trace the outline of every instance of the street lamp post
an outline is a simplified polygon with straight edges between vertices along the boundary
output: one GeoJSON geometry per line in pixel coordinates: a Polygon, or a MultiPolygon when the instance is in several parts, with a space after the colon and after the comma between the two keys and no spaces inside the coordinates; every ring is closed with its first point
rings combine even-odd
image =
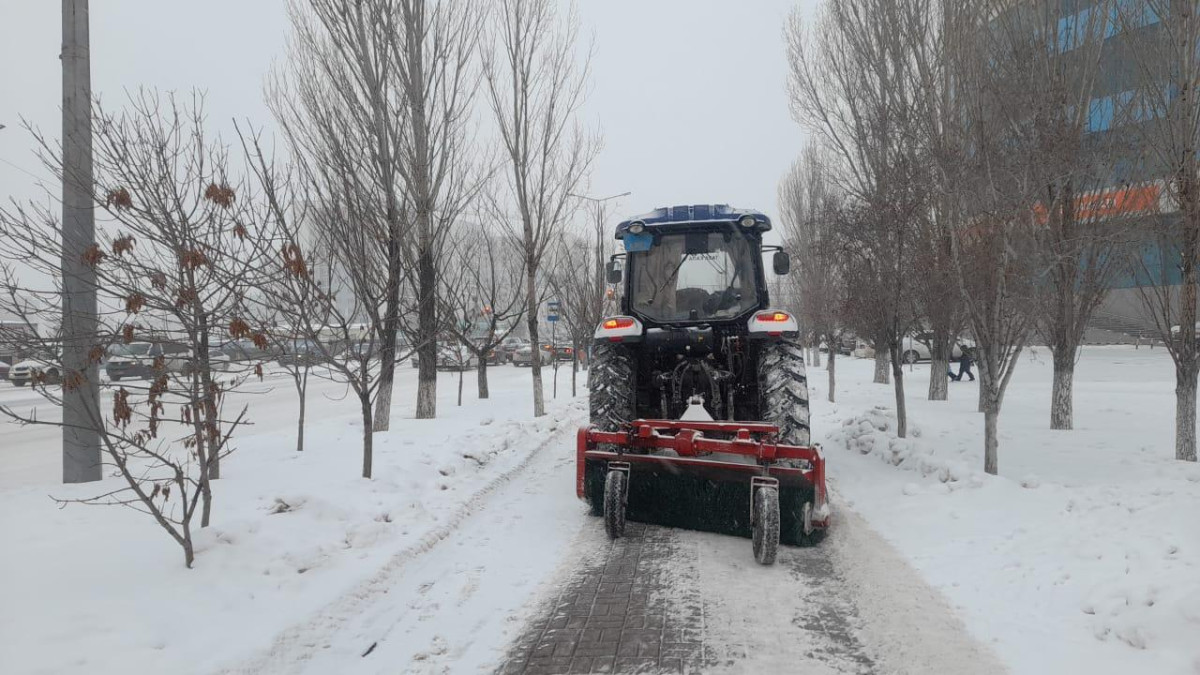
{"type": "Polygon", "coordinates": [[[95,425],[100,418],[99,407],[98,367],[90,355],[97,328],[96,273],[84,260],[85,253],[94,242],[93,178],[89,17],[88,0],[62,0],[62,149],[63,153],[61,270],[62,282],[61,328],[63,424],[62,451],[64,484],[97,481],[102,478],[100,439],[95,425]]]}
{"type": "MultiPolygon", "coordinates": [[[[571,195],[579,199],[590,202],[594,205],[594,229],[596,258],[595,262],[594,277],[597,289],[605,288],[607,284],[604,265],[604,235],[605,205],[608,201],[631,195],[630,190],[622,193],[599,198],[571,193],[571,195]]],[[[587,363],[590,369],[592,353],[592,348],[589,343],[588,350],[587,363]]],[[[599,301],[602,305],[608,300],[607,292],[602,292],[599,301]]]]}

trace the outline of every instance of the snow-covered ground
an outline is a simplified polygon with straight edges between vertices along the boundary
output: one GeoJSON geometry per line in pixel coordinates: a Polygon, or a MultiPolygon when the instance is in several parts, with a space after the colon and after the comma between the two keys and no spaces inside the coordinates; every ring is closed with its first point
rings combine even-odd
{"type": "Polygon", "coordinates": [[[872,361],[839,359],[838,403],[827,404],[825,371],[810,370],[816,438],[825,444],[833,488],[948,598],[976,637],[990,644],[1015,673],[1200,673],[1200,467],[1173,460],[1174,377],[1171,360],[1163,350],[1092,346],[1083,352],[1075,379],[1075,431],[1049,431],[1050,363],[1044,348],[1024,357],[1011,383],[1000,420],[999,478],[982,474],[982,416],[977,413],[977,385],[951,382],[950,402],[927,402],[928,365],[906,371],[911,439],[895,440],[893,389],[871,383],[872,361]]]}
{"type": "MultiPolygon", "coordinates": [[[[583,560],[605,555],[609,543],[572,492],[574,429],[586,415],[585,400],[561,396],[547,417],[531,422],[527,369],[493,368],[491,401],[477,401],[469,373],[462,408],[454,406],[456,375],[442,375],[438,420],[412,420],[415,372],[399,369],[392,431],[377,437],[374,481],[359,479],[359,432],[354,404],[339,384],[313,382],[307,450],[294,453],[295,396],[286,377],[271,378],[233,399],[249,401],[256,426],[246,429],[217,489],[214,526],[202,534],[196,570],[185,570],[177,547],[138,513],[74,506],[61,510],[47,497],[92,495],[98,486],[60,486],[57,439],[50,429],[0,428],[0,673],[167,671],[183,673],[480,672],[496,667],[509,644],[583,560]]],[[[705,640],[729,660],[729,672],[770,672],[796,659],[821,666],[809,620],[845,611],[865,654],[888,671],[993,672],[992,653],[1016,673],[1200,673],[1200,467],[1173,461],[1173,373],[1164,352],[1113,347],[1085,350],[1076,378],[1076,431],[1049,431],[1050,364],[1044,350],[1026,357],[1016,373],[1001,417],[1000,477],[981,474],[982,423],[972,383],[951,383],[950,402],[926,402],[927,365],[908,372],[911,439],[897,440],[891,430],[892,388],[871,383],[872,362],[840,359],[838,404],[825,403],[825,372],[810,370],[816,438],[825,445],[835,502],[835,526],[821,549],[785,551],[775,569],[752,565],[747,541],[700,533],[679,533],[676,589],[700,589],[706,614],[705,640]],[[765,583],[773,590],[769,606],[744,602],[765,583]],[[984,650],[957,629],[959,619],[984,650]]],[[[30,405],[30,392],[0,385],[0,402],[30,405]]],[[[560,373],[560,394],[569,390],[569,373],[560,373]]]]}
{"type": "MultiPolygon", "coordinates": [[[[475,504],[549,439],[578,425],[581,407],[561,394],[569,389],[569,373],[560,373],[560,395],[547,417],[531,422],[529,371],[506,366],[491,369],[492,399],[475,400],[473,374],[468,372],[462,408],[454,406],[457,375],[441,375],[438,420],[411,420],[416,371],[399,368],[392,431],[376,436],[374,480],[361,479],[361,430],[354,404],[342,385],[314,380],[310,396],[306,452],[294,452],[296,400],[287,378],[270,378],[251,393],[233,396],[229,402],[249,401],[254,426],[244,430],[216,488],[214,526],[200,533],[196,569],[185,570],[178,547],[145,516],[116,508],[58,507],[48,496],[87,496],[120,485],[114,478],[98,485],[64,486],[57,482],[60,466],[54,430],[3,426],[0,444],[0,527],[5,543],[0,559],[0,673],[213,672],[236,665],[269,648],[288,627],[306,622],[447,535],[475,504]]],[[[6,403],[21,405],[31,392],[1,384],[0,395],[6,403]]]]}

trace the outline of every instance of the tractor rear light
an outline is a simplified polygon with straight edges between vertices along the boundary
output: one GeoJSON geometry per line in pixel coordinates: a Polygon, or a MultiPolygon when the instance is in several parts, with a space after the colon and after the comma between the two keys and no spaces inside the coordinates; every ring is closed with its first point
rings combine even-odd
{"type": "Polygon", "coordinates": [[[641,324],[636,318],[627,316],[617,316],[604,319],[597,328],[594,337],[598,339],[605,339],[615,342],[620,342],[626,339],[640,339],[643,333],[641,324]]]}
{"type": "Polygon", "coordinates": [[[751,335],[775,337],[796,334],[798,330],[798,323],[792,314],[784,311],[773,309],[756,313],[749,321],[748,330],[751,335]]]}

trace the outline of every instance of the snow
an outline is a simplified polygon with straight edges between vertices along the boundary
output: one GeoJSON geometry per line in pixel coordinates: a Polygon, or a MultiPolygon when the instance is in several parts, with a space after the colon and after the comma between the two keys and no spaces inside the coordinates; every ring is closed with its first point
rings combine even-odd
{"type": "MultiPolygon", "coordinates": [[[[295,396],[286,380],[265,383],[237,400],[249,400],[256,425],[246,429],[216,488],[214,526],[197,534],[197,569],[186,570],[179,549],[144,515],[112,508],[59,507],[46,496],[82,497],[120,484],[111,477],[99,485],[65,486],[57,483],[58,461],[55,439],[44,430],[18,429],[23,443],[0,449],[6,463],[11,457],[21,470],[0,482],[0,528],[9,544],[0,560],[0,670],[13,673],[126,672],[131,663],[140,671],[208,673],[235,666],[268,648],[288,626],[297,625],[448,536],[484,494],[529,459],[546,440],[574,430],[582,401],[551,403],[549,416],[532,421],[528,370],[494,368],[490,402],[464,397],[464,407],[454,407],[457,375],[442,374],[438,420],[410,420],[416,375],[401,367],[398,376],[392,432],[376,435],[374,480],[361,479],[361,426],[343,385],[314,381],[309,399],[310,421],[305,453],[294,452],[295,396]]],[[[30,397],[4,388],[0,394],[8,402],[30,397]]]]}
{"type": "Polygon", "coordinates": [[[921,397],[928,380],[928,366],[906,369],[911,437],[896,439],[891,386],[871,384],[873,361],[840,359],[838,404],[827,404],[824,373],[811,372],[816,438],[825,445],[832,488],[890,542],[954,605],[975,637],[990,643],[1014,673],[1071,672],[1108,673],[1200,673],[1200,530],[1194,523],[1200,508],[1200,467],[1173,460],[1174,375],[1170,357],[1163,351],[1120,347],[1086,348],[1076,372],[1075,431],[1048,430],[1051,368],[1046,350],[1036,350],[1022,360],[1010,386],[1000,420],[999,477],[982,473],[982,417],[977,411],[977,384],[951,382],[949,402],[929,402],[921,397]]]}
{"type": "MultiPolygon", "coordinates": [[[[0,560],[0,671],[18,673],[165,671],[191,673],[433,673],[486,671],[496,666],[507,645],[579,564],[608,550],[603,527],[574,496],[574,430],[586,414],[585,397],[568,400],[566,378],[548,416],[532,421],[527,369],[491,368],[492,400],[476,401],[467,382],[463,408],[454,405],[458,376],[443,373],[437,420],[411,420],[416,371],[399,368],[392,431],[376,436],[375,480],[361,480],[358,412],[342,385],[313,380],[306,452],[293,452],[296,397],[287,378],[272,376],[231,400],[250,402],[254,426],[245,430],[217,488],[214,526],[198,535],[197,569],[185,570],[178,548],[140,514],[115,509],[59,508],[47,496],[84,496],[98,487],[59,485],[58,445],[52,429],[2,426],[0,524],[6,545],[0,560]]],[[[873,360],[838,359],[839,403],[825,403],[825,373],[811,370],[814,433],[829,461],[833,529],[818,549],[782,548],[776,567],[755,565],[746,539],[680,531],[672,535],[681,553],[668,562],[681,611],[703,606],[705,639],[733,672],[856,670],[865,657],[881,672],[1066,673],[1200,674],[1200,467],[1173,460],[1174,369],[1163,351],[1104,346],[1085,350],[1076,375],[1076,431],[1049,431],[1050,363],[1044,349],[1028,354],[1016,372],[1000,420],[999,477],[982,473],[982,417],[976,412],[977,384],[950,383],[951,401],[924,401],[927,365],[908,370],[909,439],[896,439],[891,386],[872,384],[873,360]],[[769,587],[769,602],[754,601],[769,587]]],[[[0,402],[27,407],[37,400],[29,390],[0,385],[0,402]]]]}

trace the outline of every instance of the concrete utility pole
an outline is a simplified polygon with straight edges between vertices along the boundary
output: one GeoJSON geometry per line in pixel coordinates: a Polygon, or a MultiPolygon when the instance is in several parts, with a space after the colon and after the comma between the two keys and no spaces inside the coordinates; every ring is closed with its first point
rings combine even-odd
{"type": "Polygon", "coordinates": [[[100,440],[95,424],[102,419],[99,413],[98,364],[92,362],[88,355],[95,342],[97,322],[96,273],[84,260],[84,253],[94,242],[94,221],[89,19],[88,0],[62,0],[63,41],[61,57],[63,71],[62,130],[63,154],[62,283],[63,287],[62,308],[63,439],[63,481],[68,484],[101,480],[100,440]]]}

